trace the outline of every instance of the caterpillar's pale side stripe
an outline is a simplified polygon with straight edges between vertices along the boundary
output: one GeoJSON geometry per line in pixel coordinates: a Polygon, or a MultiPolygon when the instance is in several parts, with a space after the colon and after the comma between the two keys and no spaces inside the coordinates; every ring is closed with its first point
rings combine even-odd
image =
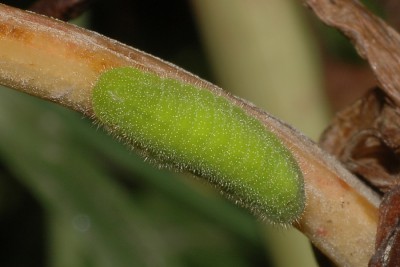
{"type": "Polygon", "coordinates": [[[298,165],[289,151],[272,132],[268,131],[259,121],[251,117],[247,113],[224,98],[213,94],[207,90],[169,78],[161,78],[154,74],[129,67],[122,67],[107,71],[101,75],[93,91],[93,107],[96,118],[113,133],[126,140],[143,153],[157,162],[182,170],[189,171],[207,179],[219,187],[222,191],[241,205],[251,209],[254,213],[273,222],[285,224],[294,222],[302,214],[305,203],[303,177],[298,165]]]}

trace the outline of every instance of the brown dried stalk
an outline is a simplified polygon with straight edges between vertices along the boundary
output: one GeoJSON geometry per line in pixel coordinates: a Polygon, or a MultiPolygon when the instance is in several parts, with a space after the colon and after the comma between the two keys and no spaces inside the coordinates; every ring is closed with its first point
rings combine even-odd
{"type": "Polygon", "coordinates": [[[295,226],[308,236],[310,240],[337,264],[343,266],[366,266],[372,254],[377,223],[377,213],[378,197],[348,172],[336,161],[324,153],[312,142],[293,129],[254,106],[223,91],[219,88],[179,68],[132,48],[89,31],[41,16],[0,5],[0,83],[18,90],[50,100],[92,117],[91,94],[92,87],[101,72],[117,66],[133,66],[153,72],[164,77],[170,77],[198,85],[224,97],[233,103],[243,108],[251,115],[258,119],[267,127],[276,133],[295,155],[304,174],[306,186],[307,204],[306,210],[302,218],[295,226]]]}

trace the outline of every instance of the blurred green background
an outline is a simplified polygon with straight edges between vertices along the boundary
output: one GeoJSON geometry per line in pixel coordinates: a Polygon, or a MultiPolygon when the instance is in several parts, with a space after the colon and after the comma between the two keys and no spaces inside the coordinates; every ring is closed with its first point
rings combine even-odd
{"type": "MultiPolygon", "coordinates": [[[[1,87],[0,94],[0,236],[3,245],[0,251],[0,266],[77,266],[280,266],[316,266],[308,242],[294,230],[288,231],[278,226],[270,227],[258,221],[248,213],[219,196],[218,192],[201,181],[150,166],[131,151],[111,138],[89,120],[76,113],[47,102],[1,87]]],[[[88,13],[75,22],[176,64],[247,99],[293,125],[315,140],[330,120],[330,110],[338,108],[360,95],[368,86],[364,84],[350,94],[343,84],[328,91],[330,71],[335,70],[329,63],[333,57],[360,70],[366,66],[355,54],[350,44],[338,33],[321,25],[301,5],[300,1],[243,1],[239,0],[147,1],[120,0],[112,1],[94,1],[88,13]],[[343,97],[335,102],[331,96],[339,93],[343,97]]],[[[26,8],[33,1],[4,1],[11,5],[26,8]]],[[[366,69],[366,74],[358,79],[364,82],[370,73],[366,69]]],[[[380,14],[385,14],[382,6],[376,5],[380,14]]]]}

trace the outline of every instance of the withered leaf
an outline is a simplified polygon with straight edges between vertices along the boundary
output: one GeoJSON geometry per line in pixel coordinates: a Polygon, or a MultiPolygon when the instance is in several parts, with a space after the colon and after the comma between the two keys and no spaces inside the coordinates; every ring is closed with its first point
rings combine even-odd
{"type": "Polygon", "coordinates": [[[338,29],[348,37],[352,41],[360,56],[368,60],[371,67],[375,74],[380,86],[398,107],[400,104],[400,35],[395,30],[365,8],[359,1],[353,0],[305,0],[304,3],[313,10],[320,19],[327,24],[338,29]]]}
{"type": "Polygon", "coordinates": [[[363,98],[357,101],[351,106],[340,112],[336,116],[330,126],[321,136],[320,144],[324,149],[337,157],[349,170],[365,179],[377,189],[381,192],[386,192],[398,184],[400,184],[400,152],[399,148],[400,142],[400,108],[394,105],[381,89],[377,88],[372,90],[363,98]]]}
{"type": "Polygon", "coordinates": [[[369,267],[396,267],[400,266],[400,186],[397,186],[385,195],[380,206],[379,215],[379,222],[376,240],[376,251],[369,264],[369,267]]]}

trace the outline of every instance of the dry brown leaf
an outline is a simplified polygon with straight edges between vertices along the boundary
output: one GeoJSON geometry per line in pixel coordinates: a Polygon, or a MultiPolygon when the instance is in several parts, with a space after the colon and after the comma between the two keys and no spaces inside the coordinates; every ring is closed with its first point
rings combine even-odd
{"type": "Polygon", "coordinates": [[[326,150],[337,157],[349,170],[365,179],[377,189],[381,192],[385,192],[400,183],[400,153],[399,149],[400,139],[400,109],[392,103],[382,90],[378,88],[370,91],[367,95],[336,115],[331,125],[324,133],[321,138],[320,145],[326,150]]]}
{"type": "Polygon", "coordinates": [[[369,267],[396,267],[400,266],[400,220],[399,222],[400,214],[400,186],[397,186],[384,196],[381,204],[379,217],[380,215],[376,243],[376,252],[369,263],[369,267]]]}
{"type": "Polygon", "coordinates": [[[383,21],[366,9],[359,1],[353,0],[305,0],[304,3],[313,10],[318,17],[325,23],[342,31],[353,43],[361,57],[367,59],[379,82],[380,86],[398,107],[400,103],[400,35],[392,28],[383,21]]]}

